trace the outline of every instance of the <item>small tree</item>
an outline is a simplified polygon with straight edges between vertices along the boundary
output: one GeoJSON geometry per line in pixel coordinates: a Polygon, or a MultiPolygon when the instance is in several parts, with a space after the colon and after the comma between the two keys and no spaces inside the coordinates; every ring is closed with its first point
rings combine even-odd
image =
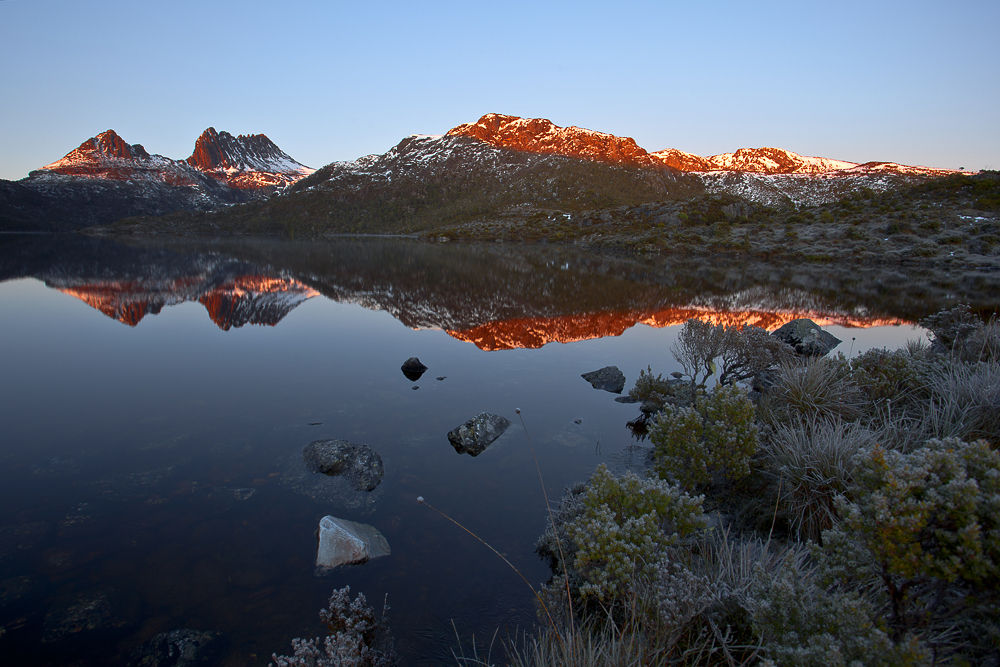
{"type": "Polygon", "coordinates": [[[750,325],[737,326],[729,325],[715,325],[692,318],[685,323],[671,351],[691,381],[692,388],[702,385],[719,370],[718,385],[730,385],[753,377],[757,374],[793,357],[794,352],[790,346],[769,334],[765,329],[750,325]]]}

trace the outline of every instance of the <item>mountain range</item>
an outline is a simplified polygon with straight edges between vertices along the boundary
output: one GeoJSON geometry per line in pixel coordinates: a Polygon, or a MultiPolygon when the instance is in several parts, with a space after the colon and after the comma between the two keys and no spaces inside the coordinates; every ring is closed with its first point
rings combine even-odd
{"type": "Polygon", "coordinates": [[[490,113],[439,136],[411,135],[385,153],[330,164],[316,171],[297,162],[262,134],[235,136],[209,128],[197,139],[192,155],[183,161],[150,154],[139,144],[129,144],[110,129],[90,139],[62,158],[16,182],[0,181],[0,229],[66,229],[111,223],[122,218],[143,217],[130,231],[169,231],[175,227],[187,233],[248,232],[412,232],[434,226],[507,215],[535,216],[541,211],[573,212],[720,193],[765,206],[812,205],[835,201],[863,188],[879,193],[954,172],[887,162],[856,163],[832,158],[803,156],[780,148],[742,148],[731,153],[705,157],[670,148],[649,153],[630,138],[576,127],[560,127],[545,119],[529,119],[490,113]],[[154,218],[174,213],[158,223],[154,218]]]}
{"type": "Polygon", "coordinates": [[[113,130],[107,130],[87,140],[59,160],[31,172],[27,178],[14,182],[0,181],[0,229],[74,229],[137,215],[160,215],[177,211],[198,211],[215,210],[243,202],[265,199],[314,171],[291,158],[263,134],[234,136],[211,127],[198,136],[191,156],[182,161],[150,153],[140,144],[129,144],[113,130]]]}

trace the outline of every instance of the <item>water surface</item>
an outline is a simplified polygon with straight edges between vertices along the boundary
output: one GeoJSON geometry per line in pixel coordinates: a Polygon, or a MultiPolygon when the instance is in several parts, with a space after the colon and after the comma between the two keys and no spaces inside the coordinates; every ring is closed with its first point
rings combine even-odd
{"type": "Polygon", "coordinates": [[[320,635],[318,612],[332,589],[347,585],[379,603],[387,594],[398,646],[407,665],[450,662],[455,630],[466,640],[513,633],[534,623],[531,592],[502,561],[466,534],[415,500],[422,496],[497,548],[534,583],[549,576],[532,548],[545,522],[544,500],[526,435],[531,436],[551,499],[602,461],[619,470],[642,461],[645,451],[624,426],[638,411],[582,380],[581,373],[616,364],[632,382],[647,364],[663,374],[679,369],[668,350],[688,316],[774,328],[798,316],[810,316],[845,341],[838,349],[849,355],[877,346],[896,346],[923,333],[911,322],[959,299],[990,309],[995,276],[936,276],[918,272],[652,262],[551,247],[441,246],[399,241],[349,241],[303,244],[262,241],[173,242],[155,247],[76,238],[0,238],[0,425],[0,591],[0,647],[6,664],[121,663],[141,642],[176,627],[220,632],[220,665],[265,665],[272,652],[288,653],[292,637],[320,635]],[[321,577],[314,572],[317,522],[326,514],[370,524],[386,535],[393,554],[321,577]],[[301,447],[321,437],[370,444],[386,462],[384,482],[370,494],[354,491],[342,480],[304,472],[301,447]],[[480,457],[457,454],[446,439],[447,432],[483,410],[507,416],[515,425],[480,457]],[[75,601],[103,596],[115,612],[115,624],[51,642],[54,619],[75,601]],[[430,370],[414,383],[399,371],[403,360],[417,356],[430,370]],[[523,410],[526,433],[514,409],[523,410]]]}

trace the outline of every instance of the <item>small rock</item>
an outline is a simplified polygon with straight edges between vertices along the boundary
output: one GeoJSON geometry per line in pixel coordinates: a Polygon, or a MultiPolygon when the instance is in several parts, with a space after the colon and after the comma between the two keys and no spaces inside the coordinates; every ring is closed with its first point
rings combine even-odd
{"type": "Polygon", "coordinates": [[[823,330],[814,322],[807,318],[800,318],[787,323],[770,334],[776,337],[793,347],[796,353],[802,356],[825,356],[843,341],[823,330]]]}
{"type": "Polygon", "coordinates": [[[364,563],[371,559],[391,554],[387,540],[378,530],[371,526],[342,519],[327,515],[321,519],[319,526],[316,566],[320,568],[333,568],[343,564],[364,563]]]}
{"type": "Polygon", "coordinates": [[[615,366],[608,366],[595,371],[582,374],[582,377],[592,385],[595,389],[604,390],[613,393],[621,394],[625,385],[626,379],[623,373],[615,366]]]}
{"type": "Polygon", "coordinates": [[[418,390],[419,388],[419,386],[415,385],[412,388],[412,390],[418,390]]]}
{"type": "Polygon", "coordinates": [[[483,412],[448,433],[448,439],[458,453],[467,453],[474,457],[481,453],[510,427],[511,422],[504,417],[483,412]]]}
{"type": "Polygon", "coordinates": [[[437,381],[441,381],[445,380],[447,376],[439,376],[435,378],[437,381]]]}
{"type": "Polygon", "coordinates": [[[303,460],[308,470],[332,476],[343,475],[360,491],[373,491],[380,483],[384,474],[384,464],[379,454],[366,444],[354,444],[344,440],[317,440],[306,445],[303,450],[303,460]]]}
{"type": "Polygon", "coordinates": [[[159,634],[141,645],[132,652],[127,667],[190,667],[211,663],[218,653],[220,632],[205,632],[187,629],[179,629],[159,634]]]}
{"type": "Polygon", "coordinates": [[[411,357],[404,362],[401,367],[401,370],[405,377],[412,381],[416,381],[429,369],[416,357],[411,357]]]}
{"type": "Polygon", "coordinates": [[[641,402],[641,399],[637,398],[627,395],[623,396],[615,397],[614,401],[619,403],[626,404],[632,404],[641,402]]]}

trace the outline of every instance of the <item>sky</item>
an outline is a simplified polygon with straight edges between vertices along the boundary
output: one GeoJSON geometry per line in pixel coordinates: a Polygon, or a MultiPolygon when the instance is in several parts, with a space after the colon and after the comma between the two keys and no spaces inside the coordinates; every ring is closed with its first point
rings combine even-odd
{"type": "Polygon", "coordinates": [[[970,0],[962,3],[910,1],[770,2],[741,1],[573,2],[313,2],[202,1],[0,0],[0,178],[15,180],[58,158],[107,128],[154,153],[181,160],[191,155],[196,138],[209,126],[236,134],[264,133],[294,158],[311,167],[385,151],[410,134],[437,134],[491,112],[538,118],[630,137],[648,151],[672,148],[707,156],[747,147],[776,146],[800,153],[858,162],[879,160],[946,168],[1000,168],[1000,1],[970,0]]]}

